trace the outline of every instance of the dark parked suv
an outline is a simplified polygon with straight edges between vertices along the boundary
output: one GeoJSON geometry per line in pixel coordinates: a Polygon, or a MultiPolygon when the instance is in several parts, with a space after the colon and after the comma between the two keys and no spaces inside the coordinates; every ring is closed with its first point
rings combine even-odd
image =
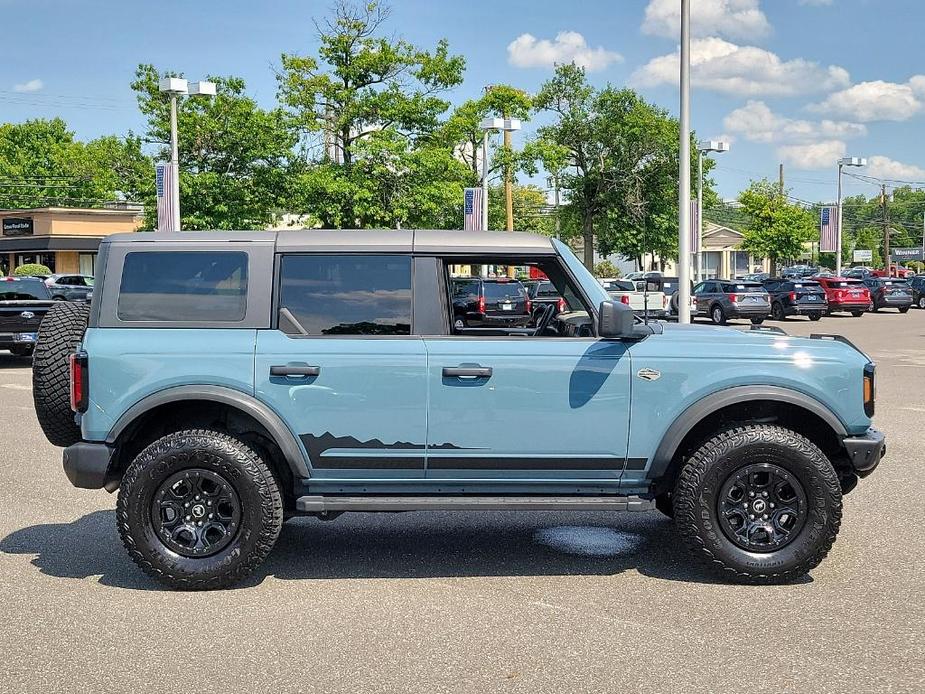
{"type": "Polygon", "coordinates": [[[914,276],[908,280],[908,281],[913,293],[913,301],[914,305],[921,309],[925,309],[925,276],[914,276]]]}
{"type": "Polygon", "coordinates": [[[897,308],[900,313],[907,313],[913,302],[913,290],[905,279],[891,278],[885,278],[869,276],[862,281],[869,288],[871,301],[870,306],[872,311],[877,311],[882,308],[897,308]]]}
{"type": "Polygon", "coordinates": [[[694,293],[698,315],[708,316],[716,325],[724,325],[729,318],[748,318],[754,324],[761,324],[770,312],[769,294],[759,282],[717,280],[710,280],[701,283],[694,287],[694,293]]]}
{"type": "Polygon", "coordinates": [[[816,281],[799,278],[789,279],[771,278],[762,283],[769,295],[771,303],[771,310],[770,317],[775,320],[782,320],[791,315],[807,315],[811,321],[818,321],[827,309],[827,303],[824,288],[816,281]]]}
{"type": "Polygon", "coordinates": [[[456,329],[471,327],[480,328],[528,326],[532,319],[532,303],[523,284],[519,281],[506,278],[454,278],[452,282],[453,294],[452,294],[454,325],[456,329]]]}

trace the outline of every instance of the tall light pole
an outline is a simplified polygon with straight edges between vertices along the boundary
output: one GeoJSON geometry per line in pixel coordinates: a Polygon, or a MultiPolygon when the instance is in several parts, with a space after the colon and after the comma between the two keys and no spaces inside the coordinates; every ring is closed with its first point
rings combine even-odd
{"type": "Polygon", "coordinates": [[[482,120],[480,124],[480,128],[483,132],[482,157],[482,207],[481,211],[482,219],[482,230],[488,230],[488,183],[489,167],[488,160],[489,138],[491,133],[503,129],[504,125],[504,119],[497,117],[487,117],[482,120]]]}
{"type": "Polygon", "coordinates": [[[696,278],[698,282],[703,281],[702,259],[703,227],[703,158],[704,154],[712,152],[720,153],[728,151],[730,147],[729,143],[720,141],[699,141],[698,146],[698,191],[697,195],[698,203],[697,207],[698,213],[698,232],[697,230],[698,246],[696,260],[696,278]]]}
{"type": "Polygon", "coordinates": [[[170,164],[172,171],[170,195],[173,201],[172,210],[173,219],[171,226],[174,230],[180,231],[179,182],[178,148],[177,103],[178,96],[187,95],[216,96],[216,87],[215,83],[204,81],[189,83],[183,78],[167,77],[160,80],[159,91],[168,94],[170,98],[170,139],[171,153],[170,164]]]}
{"type": "Polygon", "coordinates": [[[678,274],[679,278],[678,303],[678,322],[682,324],[690,323],[690,295],[691,291],[690,278],[691,273],[690,252],[691,211],[690,196],[690,166],[691,162],[690,141],[690,0],[681,0],[680,94],[679,209],[679,257],[678,274]]]}
{"type": "Polygon", "coordinates": [[[836,276],[840,276],[842,268],[842,213],[843,209],[842,200],[842,170],[844,166],[862,167],[867,165],[867,161],[865,158],[851,157],[846,157],[838,160],[837,175],[837,213],[836,236],[836,276]]]}

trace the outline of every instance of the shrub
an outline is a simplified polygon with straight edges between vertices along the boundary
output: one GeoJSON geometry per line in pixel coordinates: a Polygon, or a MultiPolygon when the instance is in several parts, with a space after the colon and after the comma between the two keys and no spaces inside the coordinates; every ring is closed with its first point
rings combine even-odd
{"type": "Polygon", "coordinates": [[[593,274],[598,278],[616,278],[621,276],[620,270],[611,262],[607,260],[603,260],[594,266],[593,274]]]}
{"type": "Polygon", "coordinates": [[[15,276],[32,276],[39,275],[48,276],[52,274],[52,272],[46,265],[35,263],[30,263],[19,266],[11,273],[15,276]]]}

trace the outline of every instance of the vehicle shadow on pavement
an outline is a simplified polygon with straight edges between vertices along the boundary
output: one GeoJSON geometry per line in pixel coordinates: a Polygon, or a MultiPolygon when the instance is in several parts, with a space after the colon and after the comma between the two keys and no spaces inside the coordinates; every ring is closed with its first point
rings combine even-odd
{"type": "MultiPolygon", "coordinates": [[[[348,514],[327,523],[307,517],[286,522],[273,552],[256,572],[237,587],[244,588],[260,584],[269,575],[281,580],[530,576],[613,575],[635,570],[646,576],[673,581],[701,583],[724,583],[723,579],[693,557],[678,540],[672,522],[655,512],[627,514],[539,512],[421,512],[400,514],[348,514]]],[[[31,562],[44,575],[83,579],[98,575],[103,585],[136,590],[161,590],[161,586],[141,572],[128,558],[117,535],[114,511],[95,511],[70,523],[35,525],[14,531],[0,541],[0,553],[35,555],[31,562]]]]}
{"type": "Polygon", "coordinates": [[[0,352],[0,370],[9,369],[31,369],[32,365],[32,357],[17,357],[12,355],[12,354],[0,352]]]}

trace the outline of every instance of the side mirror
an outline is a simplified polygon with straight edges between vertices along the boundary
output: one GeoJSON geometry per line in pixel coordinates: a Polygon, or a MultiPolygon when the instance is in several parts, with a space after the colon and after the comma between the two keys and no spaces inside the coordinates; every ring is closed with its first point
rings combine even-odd
{"type": "Polygon", "coordinates": [[[602,301],[599,308],[599,326],[598,333],[601,338],[618,338],[632,335],[634,331],[635,319],[633,310],[628,306],[620,302],[610,301],[602,301]]]}

